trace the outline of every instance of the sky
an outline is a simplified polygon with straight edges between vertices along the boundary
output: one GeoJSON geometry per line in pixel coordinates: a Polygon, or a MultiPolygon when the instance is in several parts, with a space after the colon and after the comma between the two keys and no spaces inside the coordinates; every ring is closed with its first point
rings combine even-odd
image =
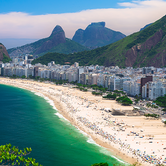
{"type": "MultiPolygon", "coordinates": [[[[72,38],[76,30],[80,28],[85,29],[90,23],[95,22],[99,22],[103,21],[106,23],[106,27],[116,31],[120,31],[126,35],[129,35],[140,30],[141,28],[150,23],[152,23],[166,15],[166,0],[78,0],[58,0],[60,1],[52,0],[0,0],[0,42],[4,41],[7,42],[7,45],[11,44],[20,45],[17,43],[20,39],[22,45],[24,38],[27,41],[41,39],[49,36],[56,25],[60,25],[63,29],[67,38],[72,38]],[[13,42],[16,38],[17,42],[13,42]]],[[[6,47],[12,47],[11,45],[6,47]]]]}

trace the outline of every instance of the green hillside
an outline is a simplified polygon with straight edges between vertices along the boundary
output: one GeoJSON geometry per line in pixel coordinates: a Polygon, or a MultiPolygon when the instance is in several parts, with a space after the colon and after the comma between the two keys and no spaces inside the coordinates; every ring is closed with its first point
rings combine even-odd
{"type": "MultiPolygon", "coordinates": [[[[79,51],[89,50],[89,49],[71,40],[67,38],[66,39],[66,43],[61,43],[58,45],[45,52],[37,54],[40,56],[41,56],[49,52],[54,52],[67,54],[75,52],[81,52],[79,51]]],[[[18,51],[16,50],[21,50],[21,54],[22,53],[26,50],[29,50],[25,53],[31,54],[35,54],[35,51],[40,47],[44,44],[43,43],[47,41],[47,39],[42,39],[33,43],[22,46],[21,47],[13,48],[7,50],[9,54],[9,55],[15,52],[16,52],[17,56],[18,55],[18,51]]]]}
{"type": "MultiPolygon", "coordinates": [[[[89,51],[85,51],[77,53],[65,55],[61,55],[61,61],[59,58],[59,64],[63,64],[66,62],[70,62],[71,64],[74,62],[78,62],[81,64],[79,65],[84,65],[97,64],[107,66],[117,65],[120,67],[124,67],[128,66],[139,67],[148,66],[161,67],[166,66],[166,16],[165,16],[160,19],[143,30],[126,37],[112,44],[102,47],[89,51]]],[[[35,60],[33,63],[40,62],[44,64],[47,64],[48,60],[46,59],[50,59],[55,61],[56,62],[58,58],[57,54],[53,53],[51,54],[47,54],[42,57],[42,62],[40,58],[35,60]]]]}
{"type": "Polygon", "coordinates": [[[5,47],[1,42],[0,45],[0,61],[2,61],[4,63],[10,62],[11,60],[9,55],[5,47]]]}
{"type": "Polygon", "coordinates": [[[44,52],[38,55],[41,56],[47,53],[52,53],[56,52],[57,53],[68,54],[76,52],[80,52],[85,50],[89,50],[89,49],[81,45],[80,44],[73,41],[67,38],[66,37],[66,42],[64,43],[60,43],[58,46],[54,47],[48,51],[46,52],[44,52]]]}
{"type": "MultiPolygon", "coordinates": [[[[64,54],[53,52],[55,53],[48,53],[38,58],[33,61],[32,60],[32,64],[40,63],[42,64],[46,64],[46,65],[51,61],[55,61],[56,64],[59,64],[64,65],[66,61],[67,62],[70,62],[72,64],[75,62],[79,62],[81,66],[82,65],[85,65],[94,64],[94,58],[98,56],[98,54],[102,54],[104,51],[105,50],[106,50],[108,46],[103,46],[105,47],[98,48],[94,50],[88,51],[84,51],[76,53],[70,54],[64,54]]],[[[100,61],[99,65],[102,65],[104,61],[105,60],[100,59],[100,61]]]]}
{"type": "Polygon", "coordinates": [[[8,63],[8,62],[12,61],[10,58],[3,53],[3,58],[2,62],[4,63],[8,63]]]}

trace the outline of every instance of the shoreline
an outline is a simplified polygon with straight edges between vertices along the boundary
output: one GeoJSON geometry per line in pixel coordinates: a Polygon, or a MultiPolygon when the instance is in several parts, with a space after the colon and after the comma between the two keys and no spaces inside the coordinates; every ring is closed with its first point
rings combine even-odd
{"type": "MultiPolygon", "coordinates": [[[[121,139],[118,143],[114,140],[109,141],[109,136],[107,132],[111,132],[118,126],[105,122],[104,116],[109,116],[103,110],[99,110],[104,103],[105,108],[109,108],[105,106],[111,104],[115,107],[120,106],[114,101],[102,101],[101,97],[94,96],[88,92],[82,92],[78,90],[67,87],[59,86],[51,84],[47,84],[28,80],[2,78],[0,79],[0,84],[10,85],[13,86],[29,90],[35,92],[40,93],[54,102],[54,105],[59,113],[63,115],[66,119],[70,121],[70,123],[80,130],[84,132],[89,136],[99,145],[105,148],[109,151],[116,157],[123,160],[130,164],[132,164],[136,162],[141,163],[142,166],[147,165],[153,165],[147,162],[143,162],[139,156],[131,154],[128,150],[127,152],[124,144],[124,147],[121,143],[121,139]],[[106,137],[98,133],[102,131],[95,127],[97,123],[102,127],[103,131],[105,130],[104,134],[106,133],[108,137],[106,137]],[[99,119],[100,112],[103,117],[99,119]],[[90,123],[90,126],[86,125],[90,123]],[[118,145],[120,141],[120,146],[118,145]]],[[[113,116],[109,115],[112,123],[112,119],[118,120],[119,119],[123,119],[124,121],[132,119],[132,117],[113,116]]],[[[113,133],[110,133],[111,136],[116,133],[116,136],[121,132],[113,131],[113,133]]],[[[122,133],[120,138],[122,139],[125,134],[122,133]]],[[[166,140],[164,140],[163,144],[166,145],[166,140]]],[[[126,141],[128,136],[127,135],[125,141],[126,141]]],[[[139,117],[140,119],[145,117],[139,117]]],[[[124,106],[126,110],[126,106],[124,106]]]]}

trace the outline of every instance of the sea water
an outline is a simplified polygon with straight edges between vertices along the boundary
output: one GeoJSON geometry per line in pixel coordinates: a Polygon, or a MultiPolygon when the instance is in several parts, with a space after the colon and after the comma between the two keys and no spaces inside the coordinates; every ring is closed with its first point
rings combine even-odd
{"type": "Polygon", "coordinates": [[[86,133],[80,131],[70,124],[70,122],[64,118],[61,114],[59,114],[53,105],[52,101],[48,100],[48,98],[44,98],[38,93],[36,94],[27,90],[10,86],[0,84],[0,145],[6,144],[10,143],[20,149],[27,147],[31,147],[33,152],[27,157],[33,157],[38,162],[44,166],[89,166],[95,163],[106,162],[111,166],[115,164],[120,165],[124,162],[120,160],[111,155],[112,154],[102,147],[98,146],[86,133]]]}

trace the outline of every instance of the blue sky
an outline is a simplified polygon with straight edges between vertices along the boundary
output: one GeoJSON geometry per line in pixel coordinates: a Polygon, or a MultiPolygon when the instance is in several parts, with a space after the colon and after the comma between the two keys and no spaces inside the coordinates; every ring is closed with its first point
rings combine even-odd
{"type": "Polygon", "coordinates": [[[58,0],[60,1],[52,0],[1,0],[1,6],[3,6],[0,11],[1,13],[18,12],[22,12],[29,13],[33,15],[50,14],[70,13],[77,12],[84,10],[91,9],[111,8],[119,8],[119,7],[118,3],[125,2],[130,2],[132,1],[116,0],[58,0]]]}
{"type": "Polygon", "coordinates": [[[60,25],[63,29],[67,38],[72,38],[77,29],[81,28],[84,29],[92,22],[99,22],[103,21],[106,23],[106,27],[116,31],[120,31],[126,35],[129,35],[135,32],[138,32],[141,28],[150,23],[152,23],[166,15],[166,0],[100,0],[58,0],[60,1],[52,0],[1,0],[0,3],[1,6],[0,11],[0,42],[3,43],[4,39],[7,44],[11,43],[11,41],[16,44],[13,46],[18,46],[19,41],[26,39],[26,42],[32,39],[39,39],[44,38],[49,36],[56,25],[60,25]],[[13,42],[13,39],[17,39],[17,42],[13,42]]]}

